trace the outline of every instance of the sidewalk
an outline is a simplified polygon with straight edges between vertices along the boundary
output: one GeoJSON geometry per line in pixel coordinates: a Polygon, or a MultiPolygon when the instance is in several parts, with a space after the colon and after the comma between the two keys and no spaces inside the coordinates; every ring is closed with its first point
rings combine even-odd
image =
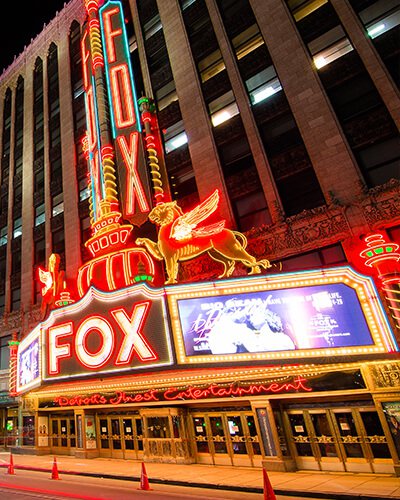
{"type": "MultiPolygon", "coordinates": [[[[276,494],[302,497],[335,498],[342,500],[358,498],[359,500],[380,499],[384,500],[393,499],[400,499],[400,478],[386,475],[315,472],[303,472],[268,472],[269,478],[276,494]]],[[[145,463],[146,469],[150,483],[154,485],[158,483],[209,488],[262,493],[263,481],[262,469],[258,468],[201,465],[197,464],[186,465],[151,463],[145,463]]],[[[81,475],[140,481],[141,461],[133,460],[123,460],[99,458],[95,459],[79,459],[70,456],[58,455],[57,460],[59,475],[66,474],[81,475]]],[[[42,456],[13,454],[14,469],[24,469],[50,472],[53,464],[54,455],[46,455],[42,456]]],[[[0,452],[0,467],[7,467],[11,455],[7,452],[0,452]]]]}

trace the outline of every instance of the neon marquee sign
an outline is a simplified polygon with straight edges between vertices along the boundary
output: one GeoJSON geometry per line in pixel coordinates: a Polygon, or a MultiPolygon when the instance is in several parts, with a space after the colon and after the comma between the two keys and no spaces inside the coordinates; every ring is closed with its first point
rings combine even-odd
{"type": "Polygon", "coordinates": [[[61,407],[71,406],[111,405],[116,406],[125,404],[164,401],[178,401],[197,400],[217,398],[227,398],[253,396],[268,394],[290,393],[295,392],[311,392],[312,388],[307,385],[307,379],[298,376],[287,382],[279,382],[273,381],[265,383],[257,383],[245,385],[236,382],[228,385],[222,385],[213,383],[208,386],[204,387],[191,386],[182,390],[173,387],[165,390],[159,391],[152,389],[148,391],[144,392],[129,394],[122,391],[118,391],[112,394],[103,395],[98,393],[89,395],[59,396],[54,399],[54,404],[61,407]]]}
{"type": "Polygon", "coordinates": [[[112,131],[115,143],[122,210],[125,218],[136,225],[141,225],[146,219],[151,208],[150,203],[151,196],[147,174],[147,168],[141,134],[140,116],[135,89],[122,7],[120,1],[109,1],[99,9],[100,29],[102,37],[105,66],[105,72],[108,88],[108,94],[110,103],[112,131]]]}
{"type": "Polygon", "coordinates": [[[55,310],[41,326],[41,343],[46,352],[44,358],[43,380],[51,380],[77,377],[81,378],[95,374],[145,369],[172,364],[172,358],[164,300],[162,293],[148,289],[145,285],[140,285],[132,289],[111,293],[103,293],[91,288],[83,299],[69,307],[55,310]]]}

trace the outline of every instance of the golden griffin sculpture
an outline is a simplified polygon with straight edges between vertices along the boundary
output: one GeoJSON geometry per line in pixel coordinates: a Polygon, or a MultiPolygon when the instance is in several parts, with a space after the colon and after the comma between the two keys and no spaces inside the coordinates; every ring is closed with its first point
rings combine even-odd
{"type": "Polygon", "coordinates": [[[186,213],[178,206],[176,201],[161,203],[151,210],[148,220],[160,226],[157,243],[147,238],[136,238],[136,244],[144,246],[155,259],[164,260],[168,277],[166,284],[177,283],[177,278],[179,266],[179,262],[190,260],[206,252],[214,260],[224,265],[224,271],[218,278],[223,278],[231,276],[234,270],[236,262],[240,262],[251,269],[249,274],[261,274],[261,267],[266,269],[272,266],[267,259],[258,260],[246,251],[247,239],[242,233],[225,228],[225,220],[201,227],[197,226],[218,209],[219,194],[217,189],[212,195],[192,210],[186,213]]]}

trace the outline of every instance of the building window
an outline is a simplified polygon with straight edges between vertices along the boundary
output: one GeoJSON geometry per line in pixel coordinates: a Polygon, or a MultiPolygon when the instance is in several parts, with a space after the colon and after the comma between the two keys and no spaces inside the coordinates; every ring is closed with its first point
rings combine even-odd
{"type": "Polygon", "coordinates": [[[363,0],[349,0],[349,2],[358,14],[361,21],[376,50],[379,54],[396,84],[400,86],[400,70],[398,58],[398,53],[400,30],[400,4],[398,0],[370,0],[367,2],[363,0]]]}
{"type": "Polygon", "coordinates": [[[9,369],[10,350],[9,347],[8,342],[11,341],[11,335],[7,336],[5,336],[0,338],[0,370],[5,370],[9,369]]]}
{"type": "Polygon", "coordinates": [[[64,230],[63,228],[61,229],[53,232],[52,235],[52,243],[53,253],[56,253],[60,255],[60,256],[64,254],[65,250],[64,230]]]}
{"type": "Polygon", "coordinates": [[[285,272],[318,268],[342,265],[347,263],[347,259],[340,244],[337,244],[314,251],[305,253],[301,255],[297,255],[293,257],[290,257],[282,261],[282,270],[285,272]]]}
{"type": "Polygon", "coordinates": [[[0,231],[0,246],[3,246],[7,244],[7,237],[8,229],[6,225],[5,227],[1,228],[0,231]]]}
{"type": "MultiPolygon", "coordinates": [[[[319,77],[352,151],[356,158],[368,188],[383,184],[399,174],[399,164],[400,139],[399,132],[362,60],[347,38],[333,4],[327,0],[301,3],[296,0],[286,0],[296,22],[297,28],[314,61],[319,77]],[[379,158],[383,152],[383,158],[379,158]]],[[[391,10],[388,6],[391,2],[387,0],[383,3],[370,1],[351,0],[353,7],[362,10],[368,3],[368,9],[375,3],[374,11],[391,10]]],[[[395,48],[392,59],[398,71],[398,50],[395,48]]],[[[390,51],[395,39],[384,50],[381,56],[390,51]]]]}
{"type": "Polygon", "coordinates": [[[52,216],[55,217],[60,214],[64,212],[63,194],[61,193],[54,197],[52,201],[52,207],[53,205],[52,212],[52,216]]]}
{"type": "Polygon", "coordinates": [[[217,98],[208,103],[208,106],[214,128],[215,127],[226,121],[239,114],[239,110],[235,101],[235,98],[232,90],[229,91],[221,95],[217,98]]]}
{"type": "Polygon", "coordinates": [[[177,149],[186,144],[187,144],[188,140],[187,136],[185,132],[182,132],[165,142],[165,149],[167,154],[177,149]]]}
{"type": "Polygon", "coordinates": [[[20,217],[14,220],[13,229],[13,237],[14,239],[20,237],[22,234],[22,218],[20,217]]]}
{"type": "Polygon", "coordinates": [[[250,78],[245,82],[252,104],[255,105],[267,99],[278,92],[282,90],[282,87],[276,73],[275,68],[271,65],[255,75],[250,78]]]}
{"type": "MultiPolygon", "coordinates": [[[[245,85],[254,117],[285,214],[291,216],[305,209],[310,209],[324,204],[325,200],[302,137],[286,97],[267,46],[268,40],[263,39],[249,0],[218,0],[217,4],[238,65],[242,80],[245,85]],[[294,194],[297,204],[293,203],[294,194]]],[[[250,193],[255,192],[251,188],[250,193]]]]}
{"type": "Polygon", "coordinates": [[[40,225],[44,223],[45,221],[45,204],[42,204],[35,208],[35,227],[40,225]]]}
{"type": "Polygon", "coordinates": [[[85,178],[84,178],[79,181],[79,198],[81,202],[89,198],[90,196],[90,188],[88,184],[88,180],[85,178]]]}
{"type": "Polygon", "coordinates": [[[15,311],[19,310],[21,301],[21,289],[19,288],[15,289],[14,288],[11,292],[11,311],[15,311]]]}

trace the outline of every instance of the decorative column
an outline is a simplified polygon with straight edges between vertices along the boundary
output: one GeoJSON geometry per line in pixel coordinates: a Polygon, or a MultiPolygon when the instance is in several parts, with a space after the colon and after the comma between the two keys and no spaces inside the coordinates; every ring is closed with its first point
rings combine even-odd
{"type": "Polygon", "coordinates": [[[18,347],[20,342],[18,340],[18,333],[13,331],[12,336],[12,340],[8,342],[9,347],[10,351],[9,372],[9,396],[14,397],[18,395],[16,390],[17,386],[16,381],[17,383],[17,361],[18,347]]]}
{"type": "Polygon", "coordinates": [[[138,100],[144,131],[145,147],[149,164],[151,181],[156,205],[171,201],[171,197],[166,169],[161,137],[154,101],[147,97],[143,97],[138,100]]]}

